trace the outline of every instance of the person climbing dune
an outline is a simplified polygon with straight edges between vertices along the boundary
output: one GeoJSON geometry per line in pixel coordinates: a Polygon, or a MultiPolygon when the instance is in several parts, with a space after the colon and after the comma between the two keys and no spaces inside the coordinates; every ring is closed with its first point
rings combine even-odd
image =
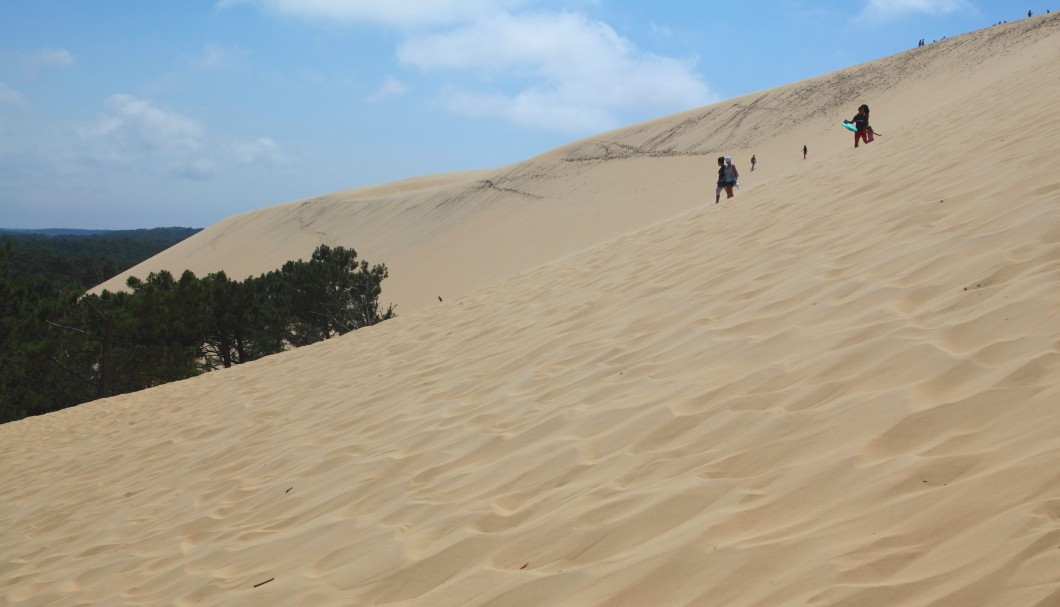
{"type": "Polygon", "coordinates": [[[729,199],[733,197],[733,188],[736,180],[729,181],[730,169],[734,170],[730,164],[726,165],[726,159],[723,155],[717,158],[718,170],[718,175],[716,191],[716,197],[715,204],[720,203],[720,195],[723,190],[726,192],[726,198],[729,199]]]}

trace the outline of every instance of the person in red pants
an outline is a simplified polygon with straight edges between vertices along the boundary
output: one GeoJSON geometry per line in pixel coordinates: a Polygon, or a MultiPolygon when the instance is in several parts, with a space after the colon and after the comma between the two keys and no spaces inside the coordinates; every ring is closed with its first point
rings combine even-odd
{"type": "Polygon", "coordinates": [[[867,138],[868,116],[867,106],[864,104],[858,108],[858,112],[852,120],[843,121],[847,123],[853,123],[856,129],[854,135],[854,148],[859,147],[859,141],[869,142],[872,140],[867,138]]]}

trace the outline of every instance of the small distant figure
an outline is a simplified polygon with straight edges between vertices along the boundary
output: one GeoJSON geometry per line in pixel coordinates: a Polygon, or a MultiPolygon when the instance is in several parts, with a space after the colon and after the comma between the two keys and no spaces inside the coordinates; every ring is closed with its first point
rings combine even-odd
{"type": "Polygon", "coordinates": [[[1032,10],[1028,10],[1027,17],[1028,15],[1028,19],[1029,18],[1033,16],[1032,10]]]}
{"type": "Polygon", "coordinates": [[[802,149],[803,157],[804,161],[807,158],[808,150],[807,146],[805,144],[802,149]]]}
{"type": "Polygon", "coordinates": [[[733,196],[733,189],[738,178],[738,173],[735,168],[731,164],[731,158],[730,162],[726,162],[726,157],[722,156],[717,158],[718,170],[718,175],[715,204],[720,203],[720,195],[723,190],[726,192],[726,198],[730,200],[733,196]]]}
{"type": "Polygon", "coordinates": [[[750,158],[751,169],[752,173],[754,171],[756,163],[756,159],[755,155],[752,155],[751,160],[750,158]]]}

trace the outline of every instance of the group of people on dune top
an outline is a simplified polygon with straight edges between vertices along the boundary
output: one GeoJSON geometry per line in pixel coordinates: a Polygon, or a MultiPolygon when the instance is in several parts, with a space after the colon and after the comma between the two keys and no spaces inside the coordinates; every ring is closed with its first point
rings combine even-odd
{"type": "MultiPolygon", "coordinates": [[[[734,197],[734,190],[739,189],[739,173],[730,156],[719,156],[717,160],[718,168],[718,176],[715,194],[715,205],[720,202],[721,192],[725,191],[727,199],[734,197]]],[[[862,104],[858,107],[857,114],[850,120],[844,120],[843,123],[854,127],[854,147],[858,148],[861,142],[868,143],[873,142],[875,137],[880,134],[874,131],[869,121],[870,110],[868,104],[862,104]]],[[[757,160],[756,155],[751,155],[751,171],[754,171],[757,160]]],[[[807,159],[808,149],[806,145],[802,146],[803,159],[807,159]]]]}

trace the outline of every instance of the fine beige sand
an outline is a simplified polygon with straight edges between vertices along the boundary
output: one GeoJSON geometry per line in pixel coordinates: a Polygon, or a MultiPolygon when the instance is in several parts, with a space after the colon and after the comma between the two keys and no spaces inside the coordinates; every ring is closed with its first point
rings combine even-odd
{"type": "Polygon", "coordinates": [[[298,201],[225,220],[133,270],[138,276],[159,268],[252,275],[308,253],[320,242],[354,247],[367,259],[391,267],[386,292],[401,316],[331,341],[197,378],[0,426],[0,604],[20,605],[824,606],[1060,606],[1060,110],[1060,14],[981,30],[850,69],[593,137],[507,168],[416,179],[298,201]],[[734,155],[744,185],[733,200],[713,203],[714,157],[734,155]],[[882,138],[857,150],[839,122],[867,102],[882,138]]]}

